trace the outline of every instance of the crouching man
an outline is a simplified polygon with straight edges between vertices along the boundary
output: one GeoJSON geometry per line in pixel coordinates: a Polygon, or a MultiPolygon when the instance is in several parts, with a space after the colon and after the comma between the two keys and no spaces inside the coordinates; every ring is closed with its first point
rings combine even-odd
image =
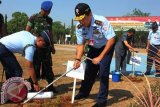
{"type": "Polygon", "coordinates": [[[34,35],[27,31],[21,31],[7,36],[0,39],[0,60],[5,71],[6,77],[6,79],[8,79],[12,77],[22,77],[22,73],[23,73],[22,69],[15,56],[14,53],[19,53],[23,55],[26,61],[26,72],[27,70],[32,80],[33,87],[35,91],[38,91],[38,86],[36,77],[33,65],[33,58],[34,52],[36,48],[42,48],[42,47],[50,45],[50,35],[48,31],[42,31],[36,38],[34,35]]]}

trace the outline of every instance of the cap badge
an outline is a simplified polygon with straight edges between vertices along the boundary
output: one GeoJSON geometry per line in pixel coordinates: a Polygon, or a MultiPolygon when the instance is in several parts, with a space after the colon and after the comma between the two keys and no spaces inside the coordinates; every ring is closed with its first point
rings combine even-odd
{"type": "Polygon", "coordinates": [[[76,9],[76,13],[79,14],[79,9],[76,9]]]}

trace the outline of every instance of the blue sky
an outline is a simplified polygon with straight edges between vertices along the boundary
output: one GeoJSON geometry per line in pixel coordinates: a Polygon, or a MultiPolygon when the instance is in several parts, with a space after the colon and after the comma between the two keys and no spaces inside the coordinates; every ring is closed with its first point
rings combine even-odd
{"type": "MultiPolygon", "coordinates": [[[[93,13],[100,15],[107,16],[121,16],[131,12],[132,10],[136,8],[141,10],[142,12],[151,13],[151,16],[160,16],[160,0],[52,0],[53,2],[53,7],[51,12],[50,15],[53,19],[55,21],[61,21],[62,23],[66,23],[67,26],[69,26],[71,22],[71,19],[74,18],[74,9],[77,3],[78,4],[80,2],[84,2],[90,5],[91,8],[93,13]]],[[[6,14],[8,15],[8,19],[12,19],[11,18],[12,13],[17,11],[21,12],[25,12],[29,16],[40,11],[40,9],[41,3],[45,0],[1,0],[2,2],[2,4],[0,6],[0,11],[2,14],[6,14]]]]}

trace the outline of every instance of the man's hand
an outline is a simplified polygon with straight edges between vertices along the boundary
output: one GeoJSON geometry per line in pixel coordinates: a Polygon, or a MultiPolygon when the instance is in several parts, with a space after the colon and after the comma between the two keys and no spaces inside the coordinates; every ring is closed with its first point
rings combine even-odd
{"type": "Polygon", "coordinates": [[[95,64],[99,64],[101,60],[101,58],[99,57],[95,57],[97,58],[93,58],[92,63],[95,64]]]}
{"type": "Polygon", "coordinates": [[[54,47],[52,47],[52,54],[55,54],[56,51],[54,47]]]}
{"type": "Polygon", "coordinates": [[[76,60],[78,59],[75,60],[73,65],[74,69],[76,69],[80,67],[80,60],[76,60]]]}
{"type": "Polygon", "coordinates": [[[39,91],[39,87],[38,84],[33,84],[34,89],[35,91],[39,91]]]}

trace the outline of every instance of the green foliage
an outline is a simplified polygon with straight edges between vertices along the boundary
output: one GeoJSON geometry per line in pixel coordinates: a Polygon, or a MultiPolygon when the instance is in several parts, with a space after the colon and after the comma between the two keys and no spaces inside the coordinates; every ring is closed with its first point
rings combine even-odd
{"type": "Polygon", "coordinates": [[[75,26],[73,22],[73,20],[72,18],[71,25],[71,35],[70,33],[71,37],[71,43],[75,44],[76,42],[75,30],[75,26]]]}
{"type": "MultiPolygon", "coordinates": [[[[20,12],[14,12],[12,15],[12,19],[8,21],[7,26],[7,30],[9,34],[10,34],[23,30],[25,30],[28,20],[28,17],[26,13],[20,12]]],[[[60,43],[64,43],[65,39],[65,35],[68,34],[70,34],[70,29],[68,28],[65,29],[65,23],[63,26],[60,21],[56,21],[54,22],[53,23],[52,29],[53,33],[53,38],[54,40],[52,41],[56,42],[60,41],[60,43]]],[[[73,25],[71,29],[72,29],[71,34],[72,35],[74,35],[75,30],[74,28],[75,26],[73,25]]],[[[75,37],[71,38],[74,40],[75,40],[75,37]]]]}
{"type": "Polygon", "coordinates": [[[71,36],[71,42],[72,44],[76,44],[76,40],[77,40],[75,35],[71,36]]]}
{"type": "Polygon", "coordinates": [[[147,40],[149,32],[147,31],[137,31],[134,37],[134,47],[139,48],[146,48],[147,42],[148,38],[147,40]]]}
{"type": "Polygon", "coordinates": [[[123,33],[123,31],[115,31],[116,36],[115,37],[116,43],[118,41],[123,33]]]}
{"type": "Polygon", "coordinates": [[[0,38],[6,35],[7,34],[6,29],[6,20],[4,20],[4,18],[2,14],[0,12],[0,38]]]}
{"type": "Polygon", "coordinates": [[[71,29],[67,28],[66,27],[65,32],[68,36],[70,34],[70,30],[71,29]]]}
{"type": "Polygon", "coordinates": [[[63,42],[64,44],[65,37],[65,33],[66,29],[65,31],[65,26],[62,25],[60,21],[55,21],[57,22],[53,22],[52,31],[53,31],[53,35],[57,42],[58,41],[60,40],[62,44],[63,42]]]}
{"type": "Polygon", "coordinates": [[[151,13],[147,13],[143,12],[140,10],[136,8],[130,13],[128,13],[124,16],[149,16],[150,14],[151,13]]]}
{"type": "Polygon", "coordinates": [[[8,33],[13,33],[23,30],[25,30],[25,28],[27,24],[28,18],[27,14],[22,12],[23,13],[19,12],[16,12],[12,14],[12,19],[9,21],[8,21],[7,25],[8,23],[7,27],[8,33]]]}

